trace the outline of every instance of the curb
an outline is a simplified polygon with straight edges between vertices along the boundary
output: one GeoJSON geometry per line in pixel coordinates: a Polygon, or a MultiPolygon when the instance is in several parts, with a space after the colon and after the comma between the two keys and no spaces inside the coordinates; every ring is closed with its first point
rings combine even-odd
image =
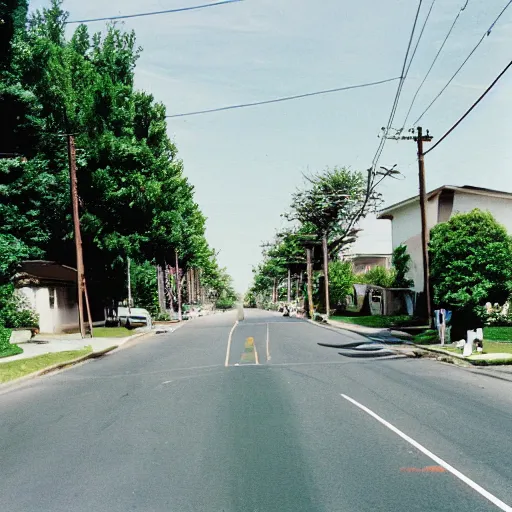
{"type": "Polygon", "coordinates": [[[487,367],[509,365],[512,363],[512,359],[506,360],[494,359],[496,360],[487,360],[483,359],[477,360],[473,359],[469,359],[461,355],[449,352],[442,349],[432,348],[427,348],[427,346],[411,343],[414,347],[433,353],[441,354],[445,356],[450,357],[456,360],[463,361],[474,367],[487,367]],[[499,362],[501,361],[507,361],[505,362],[499,362]]]}
{"type": "MultiPolygon", "coordinates": [[[[344,327],[335,326],[329,323],[322,323],[309,319],[304,319],[308,322],[314,325],[325,328],[334,332],[345,331],[351,332],[368,339],[374,341],[379,335],[379,333],[369,333],[360,331],[355,328],[351,328],[352,324],[343,324],[349,326],[349,327],[342,326],[344,327]]],[[[411,338],[408,336],[404,336],[408,334],[403,332],[389,329],[383,329],[382,331],[388,332],[390,335],[401,339],[403,335],[404,345],[405,343],[409,344],[411,338]]],[[[386,343],[385,339],[381,339],[381,343],[386,343]]]]}
{"type": "Polygon", "coordinates": [[[49,374],[69,366],[73,366],[82,362],[92,359],[100,358],[106,354],[119,348],[118,344],[96,352],[93,351],[77,358],[55,364],[24,376],[7,382],[0,385],[0,394],[12,388],[15,388],[27,381],[49,374]]]}

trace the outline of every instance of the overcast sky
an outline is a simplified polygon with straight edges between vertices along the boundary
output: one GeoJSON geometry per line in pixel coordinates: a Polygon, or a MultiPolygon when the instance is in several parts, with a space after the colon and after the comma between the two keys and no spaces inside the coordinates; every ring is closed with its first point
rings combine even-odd
{"type": "MultiPolygon", "coordinates": [[[[136,70],[136,85],[166,105],[170,114],[206,109],[380,80],[399,76],[417,4],[414,0],[249,0],[201,10],[125,20],[125,29],[134,29],[143,51],[136,70]]],[[[179,150],[188,177],[195,186],[197,200],[208,219],[207,234],[210,244],[220,251],[219,262],[229,270],[239,291],[244,291],[252,279],[251,267],[260,261],[261,241],[269,240],[284,223],[280,215],[289,205],[291,192],[301,183],[301,174],[337,165],[363,170],[368,167],[377,148],[380,128],[386,124],[398,82],[383,85],[259,107],[168,120],[168,129],[179,150]]],[[[471,116],[444,142],[426,158],[427,186],[429,190],[444,184],[471,185],[512,191],[511,73],[506,75],[471,116]]],[[[448,89],[421,122],[435,138],[441,136],[476,99],[509,62],[512,39],[512,6],[504,15],[448,89]]],[[[505,5],[507,0],[470,1],[416,102],[409,122],[413,122],[454,72],[505,5]]],[[[405,83],[394,126],[400,127],[415,92],[456,15],[466,0],[437,0],[405,83]]],[[[66,0],[63,7],[71,13],[70,20],[184,7],[203,3],[207,0],[66,0]]],[[[388,205],[417,193],[417,166],[415,142],[388,142],[380,163],[384,165],[396,164],[405,177],[402,181],[390,180],[381,189],[388,205]]],[[[356,252],[389,252],[391,248],[389,221],[366,221],[356,252]]],[[[432,1],[424,0],[420,19],[421,23],[432,1]]],[[[90,23],[90,31],[101,30],[106,22],[90,23]]],[[[48,5],[48,1],[34,0],[31,8],[48,5]]]]}

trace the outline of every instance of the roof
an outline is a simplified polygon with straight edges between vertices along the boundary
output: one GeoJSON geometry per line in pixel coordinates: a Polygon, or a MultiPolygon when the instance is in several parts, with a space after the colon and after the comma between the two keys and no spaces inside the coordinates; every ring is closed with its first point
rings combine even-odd
{"type": "Polygon", "coordinates": [[[76,283],[77,279],[77,272],[74,268],[64,265],[59,264],[53,261],[37,260],[29,260],[21,263],[20,268],[15,277],[15,281],[22,281],[28,284],[42,284],[42,282],[65,283],[76,283]]]}
{"type": "Polygon", "coordinates": [[[354,253],[352,254],[348,254],[344,255],[344,259],[367,258],[389,258],[392,256],[390,253],[384,254],[364,253],[354,253]]]}
{"type": "MultiPolygon", "coordinates": [[[[462,192],[468,194],[483,195],[492,197],[503,198],[512,200],[512,193],[467,185],[462,186],[444,185],[427,193],[427,200],[431,200],[439,194],[444,191],[462,192]]],[[[394,211],[419,201],[419,195],[417,195],[394,204],[382,210],[377,217],[379,219],[391,219],[394,211]]]]}

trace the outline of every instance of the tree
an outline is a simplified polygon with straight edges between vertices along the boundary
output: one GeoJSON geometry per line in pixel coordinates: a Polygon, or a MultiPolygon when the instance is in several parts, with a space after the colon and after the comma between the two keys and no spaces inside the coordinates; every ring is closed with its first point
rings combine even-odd
{"type": "Polygon", "coordinates": [[[406,275],[410,269],[411,258],[407,251],[407,246],[401,244],[394,249],[392,257],[392,264],[395,271],[395,277],[392,286],[396,288],[409,288],[415,284],[413,280],[406,278],[406,275]]]}
{"type": "Polygon", "coordinates": [[[465,336],[465,331],[481,325],[479,314],[486,302],[503,304],[508,298],[512,289],[512,240],[505,228],[496,221],[490,213],[476,209],[469,213],[455,215],[447,222],[439,224],[432,229],[429,247],[431,280],[435,306],[454,311],[452,333],[455,340],[465,336]]]}
{"type": "MultiPolygon", "coordinates": [[[[177,149],[167,135],[166,109],[149,94],[134,89],[134,70],[140,52],[133,32],[125,32],[116,24],[109,24],[104,31],[91,35],[85,25],[79,25],[69,40],[64,33],[68,14],[61,9],[62,0],[52,0],[50,7],[34,13],[26,23],[26,1],[4,0],[0,5],[0,16],[9,20],[8,46],[12,49],[9,59],[0,65],[0,109],[6,116],[1,128],[0,152],[15,152],[26,158],[0,159],[0,233],[13,236],[42,257],[75,266],[75,256],[69,192],[68,157],[64,133],[76,133],[78,186],[84,256],[89,293],[93,303],[115,302],[126,297],[126,261],[128,257],[137,264],[174,262],[177,250],[180,269],[210,267],[210,251],[205,236],[205,219],[194,199],[194,190],[184,175],[183,162],[177,157],[177,149]]],[[[153,282],[150,273],[143,272],[139,275],[153,282]]]]}
{"type": "Polygon", "coordinates": [[[330,254],[337,254],[342,246],[355,241],[357,223],[376,207],[380,194],[374,190],[368,188],[362,173],[348,169],[336,167],[332,170],[328,169],[323,172],[306,178],[309,185],[306,189],[297,191],[292,198],[291,213],[287,214],[288,219],[297,221],[313,226],[316,234],[322,241],[325,296],[325,308],[328,317],[330,308],[329,301],[329,287],[328,264],[330,254]]]}

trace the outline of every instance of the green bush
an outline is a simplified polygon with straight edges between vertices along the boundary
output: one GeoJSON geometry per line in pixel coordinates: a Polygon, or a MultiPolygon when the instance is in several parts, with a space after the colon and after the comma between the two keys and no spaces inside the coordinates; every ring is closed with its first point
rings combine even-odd
{"type": "Polygon", "coordinates": [[[0,358],[6,357],[19,354],[24,351],[18,346],[14,344],[10,344],[11,330],[7,328],[0,324],[0,358]]]}
{"type": "Polygon", "coordinates": [[[392,263],[395,273],[394,281],[392,286],[396,288],[409,288],[414,285],[414,281],[406,278],[406,274],[410,269],[411,258],[407,251],[407,247],[404,245],[399,245],[394,249],[392,257],[392,263]]]}
{"type": "Polygon", "coordinates": [[[454,215],[449,221],[438,225],[432,229],[429,247],[431,278],[434,302],[437,307],[443,307],[453,311],[452,324],[453,339],[459,339],[465,336],[465,331],[483,325],[482,312],[486,302],[503,304],[510,296],[512,279],[512,240],[505,228],[496,221],[490,213],[476,209],[469,213],[454,215]]]}
{"type": "Polygon", "coordinates": [[[377,266],[364,273],[355,275],[355,282],[357,283],[378,286],[386,288],[390,288],[394,286],[395,281],[396,273],[394,269],[387,269],[381,266],[377,266]]]}
{"type": "Polygon", "coordinates": [[[215,307],[218,309],[225,310],[233,308],[235,304],[234,300],[230,298],[220,298],[215,302],[215,307]]]}
{"type": "Polygon", "coordinates": [[[355,277],[352,268],[352,264],[347,261],[334,261],[329,264],[329,294],[331,307],[341,306],[344,307],[346,303],[346,296],[352,292],[355,277]]]}
{"type": "Polygon", "coordinates": [[[6,284],[1,286],[0,287],[0,323],[6,327],[11,328],[38,327],[39,323],[38,315],[30,308],[25,298],[16,293],[13,284],[6,284]]]}

